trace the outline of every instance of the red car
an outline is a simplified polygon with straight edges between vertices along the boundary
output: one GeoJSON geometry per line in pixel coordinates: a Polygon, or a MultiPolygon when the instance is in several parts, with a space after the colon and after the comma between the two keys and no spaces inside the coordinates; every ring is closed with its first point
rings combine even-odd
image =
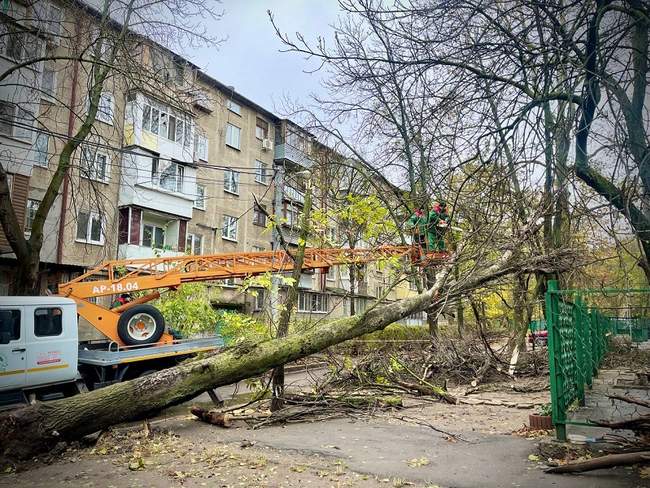
{"type": "Polygon", "coordinates": [[[528,342],[537,346],[546,346],[548,342],[548,330],[540,330],[538,331],[529,331],[528,336],[528,342]]]}

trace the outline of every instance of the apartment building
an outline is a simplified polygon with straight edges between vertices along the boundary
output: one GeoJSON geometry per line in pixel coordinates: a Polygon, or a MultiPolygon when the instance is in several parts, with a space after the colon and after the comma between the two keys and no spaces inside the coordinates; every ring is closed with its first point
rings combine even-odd
{"type": "MultiPolygon", "coordinates": [[[[34,214],[50,183],[62,148],[80,126],[87,107],[87,91],[79,89],[88,85],[87,66],[71,61],[55,60],[30,64],[15,71],[0,84],[0,103],[3,107],[2,132],[3,163],[10,175],[16,212],[28,236],[34,214]]],[[[45,224],[42,254],[41,291],[55,291],[58,282],[113,256],[116,209],[115,205],[119,184],[119,154],[123,105],[120,98],[111,93],[119,93],[119,80],[111,78],[105,84],[96,123],[90,136],[71,156],[71,168],[45,224]]],[[[12,1],[1,23],[0,62],[2,72],[12,71],[14,65],[39,57],[68,55],[79,45],[91,45],[93,41],[89,28],[70,31],[77,25],[90,26],[92,17],[81,11],[71,11],[48,1],[24,3],[12,1]]],[[[1,263],[0,290],[6,293],[10,279],[12,251],[0,236],[1,263]]]]}
{"type": "MultiPolygon", "coordinates": [[[[134,45],[128,54],[147,76],[147,82],[139,84],[122,76],[110,76],[104,84],[97,119],[89,136],[73,155],[71,169],[46,222],[42,255],[41,292],[56,291],[57,283],[67,280],[104,260],[263,250],[273,249],[273,237],[266,214],[280,214],[283,234],[289,243],[297,246],[297,225],[304,203],[305,171],[315,168],[319,156],[314,136],[299,125],[275,115],[172,52],[144,39],[134,45]]],[[[90,68],[81,63],[57,59],[19,70],[0,84],[0,143],[3,147],[3,164],[10,175],[13,205],[28,234],[32,217],[52,178],[62,148],[80,127],[87,107],[90,68]]],[[[69,8],[42,0],[29,7],[13,0],[1,23],[0,71],[38,52],[64,56],[83,45],[89,49],[108,33],[98,31],[96,12],[69,8]],[[38,26],[27,35],[13,25],[38,26]]],[[[327,314],[340,316],[364,309],[367,303],[381,297],[385,279],[380,273],[366,272],[350,297],[350,278],[345,266],[325,272],[305,272],[301,278],[297,315],[301,318],[317,319],[327,314]]],[[[272,305],[266,290],[258,290],[257,295],[241,293],[235,280],[218,283],[221,291],[214,306],[260,314],[272,305]]],[[[0,294],[8,293],[13,256],[0,230],[0,294]]],[[[334,227],[329,242],[341,246],[334,227]]],[[[321,194],[316,200],[316,206],[326,205],[321,194]]]]}

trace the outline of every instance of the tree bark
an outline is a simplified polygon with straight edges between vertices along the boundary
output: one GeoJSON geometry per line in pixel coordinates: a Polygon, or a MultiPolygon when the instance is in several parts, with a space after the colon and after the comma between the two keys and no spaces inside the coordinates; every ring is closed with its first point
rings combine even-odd
{"type": "Polygon", "coordinates": [[[214,356],[190,362],[133,380],[65,399],[34,404],[0,416],[0,436],[3,440],[3,449],[7,455],[24,458],[52,447],[56,442],[76,439],[118,423],[155,413],[167,407],[184,402],[207,390],[222,386],[264,373],[275,367],[318,352],[338,343],[381,329],[392,323],[402,319],[415,311],[425,309],[437,296],[438,286],[415,298],[375,308],[365,314],[338,320],[303,333],[257,343],[244,344],[214,356]]]}
{"type": "Polygon", "coordinates": [[[522,269],[532,272],[537,269],[561,266],[565,268],[574,264],[567,255],[535,256],[524,262],[514,262],[512,250],[504,251],[499,261],[464,279],[461,284],[453,284],[448,279],[449,271],[454,264],[452,259],[439,270],[435,283],[429,290],[415,297],[372,308],[363,314],[338,320],[283,338],[254,343],[245,343],[216,355],[192,361],[149,375],[69,398],[27,406],[4,414],[0,416],[0,437],[5,454],[19,458],[25,458],[50,448],[59,441],[74,440],[116,424],[156,413],[165,408],[185,402],[207,390],[234,383],[266,372],[277,366],[311,355],[344,341],[379,330],[412,314],[442,303],[497,279],[522,269]],[[445,295],[440,294],[444,285],[445,295]]]}
{"type": "Polygon", "coordinates": [[[650,461],[650,451],[644,451],[640,452],[619,454],[613,454],[587,460],[582,462],[570,463],[560,466],[550,468],[544,471],[548,473],[579,473],[599,469],[603,469],[618,466],[627,466],[650,461]]]}
{"type": "MultiPolygon", "coordinates": [[[[303,213],[299,241],[298,249],[294,257],[295,265],[291,276],[293,281],[288,289],[286,300],[278,321],[277,338],[282,338],[288,336],[290,320],[298,299],[298,291],[307,240],[310,232],[310,218],[312,203],[312,196],[311,183],[309,183],[305,193],[303,213]]],[[[275,367],[272,374],[272,392],[271,411],[276,411],[281,409],[284,405],[285,379],[284,364],[275,367]]],[[[285,249],[288,254],[290,249],[285,249]]]]}

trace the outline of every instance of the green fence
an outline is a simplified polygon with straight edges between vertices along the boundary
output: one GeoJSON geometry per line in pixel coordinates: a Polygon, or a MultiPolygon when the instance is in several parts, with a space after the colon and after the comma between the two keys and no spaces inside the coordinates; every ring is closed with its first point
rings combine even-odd
{"type": "Polygon", "coordinates": [[[548,333],[548,345],[553,424],[555,425],[558,439],[566,441],[566,426],[571,424],[576,425],[593,425],[585,421],[573,421],[568,418],[568,412],[575,406],[585,406],[585,389],[591,388],[593,379],[597,374],[608,348],[608,337],[614,335],[628,335],[633,342],[642,342],[650,339],[650,320],[647,316],[650,309],[650,289],[638,289],[558,290],[557,282],[549,281],[546,297],[546,318],[548,333]]]}

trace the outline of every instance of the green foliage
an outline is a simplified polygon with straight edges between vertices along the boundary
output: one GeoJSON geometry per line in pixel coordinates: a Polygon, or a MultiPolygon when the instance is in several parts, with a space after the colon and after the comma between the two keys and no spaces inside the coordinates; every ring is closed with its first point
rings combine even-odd
{"type": "Polygon", "coordinates": [[[547,403],[538,407],[538,409],[537,414],[543,416],[551,416],[552,414],[552,405],[551,403],[547,403]]]}
{"type": "Polygon", "coordinates": [[[211,291],[204,283],[193,283],[183,285],[175,292],[165,293],[154,305],[160,310],[169,326],[187,336],[207,332],[214,332],[218,318],[218,314],[212,307],[211,300],[216,292],[211,291]]]}
{"type": "Polygon", "coordinates": [[[269,327],[250,316],[241,313],[228,311],[222,311],[218,313],[218,331],[228,346],[244,341],[256,341],[267,340],[271,338],[269,327]]]}
{"type": "Polygon", "coordinates": [[[395,356],[391,356],[390,359],[390,365],[389,367],[391,372],[401,372],[404,368],[402,364],[395,356]]]}
{"type": "Polygon", "coordinates": [[[378,331],[363,336],[358,339],[363,340],[381,340],[385,341],[408,340],[429,340],[431,337],[427,326],[410,326],[399,324],[392,324],[382,330],[378,331]]]}
{"type": "MultiPolygon", "coordinates": [[[[396,233],[396,226],[387,209],[377,196],[373,195],[367,196],[347,195],[344,204],[324,210],[316,210],[312,212],[311,220],[313,228],[321,235],[326,235],[325,231],[333,222],[337,223],[342,236],[348,245],[354,245],[360,241],[373,242],[383,235],[396,233]]],[[[317,242],[316,245],[332,245],[337,244],[330,242],[317,242]]]]}
{"type": "Polygon", "coordinates": [[[268,272],[255,276],[251,276],[244,279],[240,287],[243,292],[244,290],[255,297],[257,292],[253,288],[263,288],[267,290],[270,290],[272,286],[272,273],[268,272]]]}

